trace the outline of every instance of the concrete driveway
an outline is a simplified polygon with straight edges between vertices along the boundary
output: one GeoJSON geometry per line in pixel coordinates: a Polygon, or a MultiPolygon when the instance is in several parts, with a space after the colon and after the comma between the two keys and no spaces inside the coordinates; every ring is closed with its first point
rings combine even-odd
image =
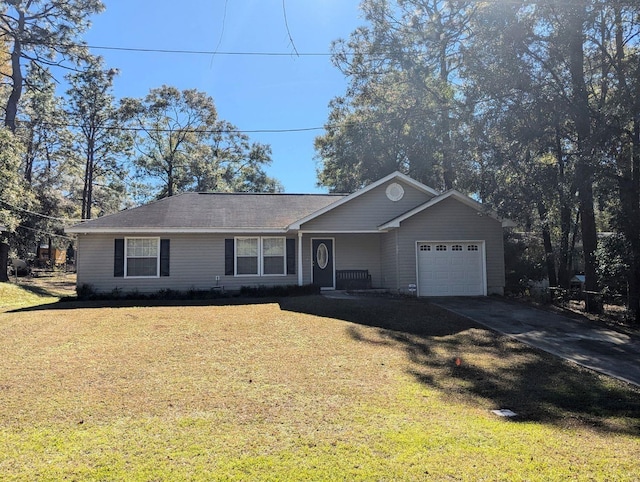
{"type": "Polygon", "coordinates": [[[576,320],[557,314],[537,309],[520,303],[494,298],[435,298],[431,300],[434,304],[469,318],[489,328],[512,337],[520,341],[599,372],[609,375],[630,383],[640,386],[640,336],[621,332],[587,320],[576,320]]]}

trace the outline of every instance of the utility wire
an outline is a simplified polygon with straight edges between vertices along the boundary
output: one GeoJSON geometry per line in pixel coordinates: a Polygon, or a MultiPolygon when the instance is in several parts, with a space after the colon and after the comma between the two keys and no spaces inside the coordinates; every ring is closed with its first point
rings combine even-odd
{"type": "Polygon", "coordinates": [[[212,63],[222,43],[224,36],[226,23],[228,0],[225,0],[222,21],[222,26],[220,35],[214,52],[212,56],[212,63]]]}
{"type": "Polygon", "coordinates": [[[82,221],[79,219],[65,218],[55,217],[36,212],[15,206],[9,203],[4,200],[0,199],[0,203],[1,203],[7,206],[11,209],[20,211],[24,212],[44,218],[56,221],[60,221],[68,223],[76,223],[82,221]]]}
{"type": "MultiPolygon", "coordinates": [[[[251,130],[229,129],[182,129],[181,131],[187,133],[210,134],[232,134],[271,133],[288,133],[303,132],[323,130],[325,127],[304,127],[302,128],[274,129],[255,129],[251,130]]],[[[100,129],[109,130],[135,132],[145,132],[166,133],[175,132],[176,129],[169,129],[141,127],[115,126],[105,126],[100,129]]],[[[79,124],[65,123],[56,123],[44,121],[39,122],[42,126],[57,127],[82,128],[83,126],[79,124]]],[[[22,126],[18,124],[17,129],[28,129],[30,126],[22,126]]]]}
{"type": "Polygon", "coordinates": [[[23,229],[40,233],[48,235],[48,236],[57,237],[73,240],[74,238],[64,235],[53,233],[39,229],[34,228],[22,225],[18,225],[18,227],[23,229]]]}
{"type": "MultiPolygon", "coordinates": [[[[254,129],[250,130],[232,129],[204,129],[192,128],[178,129],[184,133],[207,134],[240,134],[263,133],[293,133],[315,131],[319,131],[357,125],[364,126],[372,126],[390,123],[398,120],[407,121],[413,119],[421,119],[428,115],[433,114],[442,113],[442,109],[432,109],[432,110],[404,116],[400,119],[395,118],[381,119],[371,119],[363,121],[353,121],[349,120],[336,124],[329,124],[322,126],[280,129],[254,129]]],[[[177,129],[149,127],[113,126],[102,126],[102,130],[116,131],[139,132],[168,133],[172,133],[177,129]]],[[[57,127],[64,127],[80,129],[84,125],[71,123],[58,123],[38,120],[37,122],[42,126],[57,127]]],[[[29,126],[18,123],[16,129],[28,129],[29,126]]],[[[473,103],[480,104],[480,100],[473,103]]]]}
{"type": "MultiPolygon", "coordinates": [[[[125,47],[104,46],[94,45],[83,45],[89,49],[134,52],[161,53],[174,54],[207,55],[240,56],[256,56],[279,57],[291,57],[292,53],[282,52],[250,51],[228,51],[206,50],[192,50],[170,49],[147,48],[125,47]]],[[[295,55],[301,57],[331,57],[333,53],[311,52],[303,52],[301,53],[296,50],[295,55]]],[[[346,55],[354,55],[351,53],[346,53],[346,55]]],[[[68,47],[73,45],[64,45],[68,47]]]]}
{"type": "Polygon", "coordinates": [[[291,45],[296,56],[300,56],[298,51],[293,40],[288,23],[287,16],[285,0],[282,0],[282,6],[284,21],[288,37],[291,45]]]}

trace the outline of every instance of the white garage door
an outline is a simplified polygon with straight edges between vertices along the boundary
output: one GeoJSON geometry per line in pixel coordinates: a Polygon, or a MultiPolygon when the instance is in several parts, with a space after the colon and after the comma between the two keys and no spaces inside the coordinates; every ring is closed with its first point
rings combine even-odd
{"type": "Polygon", "coordinates": [[[480,296],[485,294],[484,285],[483,251],[481,243],[441,242],[422,242],[417,244],[418,254],[418,288],[420,296],[480,296]]]}

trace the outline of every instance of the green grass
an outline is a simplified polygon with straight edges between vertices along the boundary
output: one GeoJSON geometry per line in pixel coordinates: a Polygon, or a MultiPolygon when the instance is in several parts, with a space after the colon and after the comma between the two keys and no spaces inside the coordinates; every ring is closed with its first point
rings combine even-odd
{"type": "Polygon", "coordinates": [[[58,301],[59,297],[47,291],[36,288],[31,290],[23,285],[14,284],[16,283],[0,283],[0,310],[5,309],[41,305],[39,304],[53,303],[58,301]]]}
{"type": "Polygon", "coordinates": [[[330,300],[313,296],[250,304],[214,305],[194,302],[186,306],[109,306],[92,303],[59,304],[50,309],[26,308],[26,299],[0,313],[0,353],[3,373],[0,382],[0,472],[3,480],[562,480],[639,480],[640,391],[620,382],[574,366],[494,334],[419,300],[330,300]],[[520,414],[514,421],[496,417],[489,410],[508,407],[520,414]]]}

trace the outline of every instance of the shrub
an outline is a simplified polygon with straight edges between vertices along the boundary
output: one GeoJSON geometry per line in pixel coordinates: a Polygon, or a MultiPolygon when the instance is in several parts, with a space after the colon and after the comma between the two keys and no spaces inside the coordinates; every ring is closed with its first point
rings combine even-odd
{"type": "Polygon", "coordinates": [[[88,284],[84,284],[77,286],[76,291],[78,299],[83,300],[92,299],[96,296],[96,292],[92,285],[88,284]]]}
{"type": "Polygon", "coordinates": [[[287,285],[273,286],[269,287],[261,285],[262,286],[243,286],[240,290],[240,295],[250,297],[276,297],[299,296],[311,295],[320,293],[320,287],[315,285],[305,285],[301,286],[295,285],[287,285]]]}

